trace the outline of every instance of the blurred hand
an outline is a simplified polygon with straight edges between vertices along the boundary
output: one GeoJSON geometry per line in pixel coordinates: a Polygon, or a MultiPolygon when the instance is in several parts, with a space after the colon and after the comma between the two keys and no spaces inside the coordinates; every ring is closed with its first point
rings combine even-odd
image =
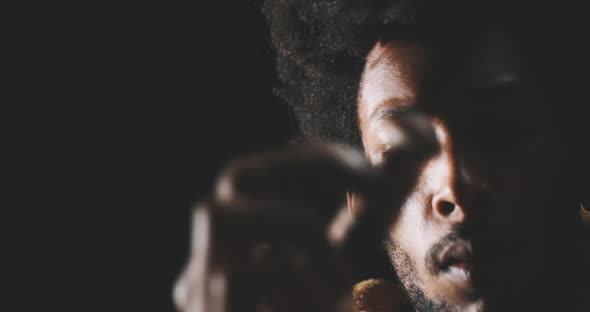
{"type": "Polygon", "coordinates": [[[354,284],[366,278],[375,277],[385,268],[389,268],[381,243],[388,226],[393,222],[399,208],[416,181],[420,164],[436,149],[433,131],[422,122],[421,116],[416,115],[392,130],[393,146],[386,166],[371,166],[360,153],[330,145],[294,146],[236,160],[221,175],[212,198],[198,205],[194,212],[191,253],[188,263],[175,288],[174,297],[179,310],[189,312],[263,311],[351,311],[350,293],[354,284]]]}

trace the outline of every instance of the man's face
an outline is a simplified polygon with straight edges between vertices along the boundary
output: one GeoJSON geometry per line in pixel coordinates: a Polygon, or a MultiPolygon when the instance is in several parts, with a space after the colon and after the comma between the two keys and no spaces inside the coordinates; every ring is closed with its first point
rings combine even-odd
{"type": "Polygon", "coordinates": [[[425,113],[435,130],[439,146],[437,152],[423,164],[418,182],[389,228],[389,255],[402,283],[419,309],[430,310],[435,308],[464,311],[481,311],[499,307],[535,292],[543,276],[550,275],[554,235],[549,235],[552,221],[551,211],[560,211],[564,194],[563,153],[558,129],[543,91],[526,69],[522,57],[512,45],[497,33],[473,46],[465,56],[449,47],[449,58],[439,57],[435,60],[432,55],[443,51],[427,51],[422,45],[398,41],[378,42],[367,57],[358,97],[358,116],[366,156],[376,166],[388,164],[387,155],[401,121],[418,110],[425,113]]]}

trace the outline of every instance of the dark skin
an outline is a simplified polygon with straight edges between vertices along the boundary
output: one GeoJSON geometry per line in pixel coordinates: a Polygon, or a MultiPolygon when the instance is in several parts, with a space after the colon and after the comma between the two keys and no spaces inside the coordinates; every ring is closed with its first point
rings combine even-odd
{"type": "Polygon", "coordinates": [[[397,125],[398,112],[418,107],[429,113],[440,147],[424,165],[416,187],[409,195],[390,228],[391,258],[407,289],[416,286],[421,292],[418,297],[428,299],[430,305],[463,311],[484,311],[489,309],[518,310],[519,301],[529,308],[540,303],[538,298],[544,294],[557,295],[546,288],[550,279],[545,275],[562,255],[552,253],[553,247],[544,238],[552,227],[551,218],[557,207],[568,206],[567,188],[561,189],[569,181],[561,165],[566,161],[565,148],[560,141],[558,129],[542,91],[527,75],[518,54],[500,34],[494,34],[488,44],[493,47],[463,72],[449,73],[448,80],[433,86],[420,82],[429,58],[420,46],[399,42],[378,43],[368,56],[358,102],[359,119],[367,158],[373,163],[386,162],[387,138],[380,134],[383,130],[397,125]],[[421,97],[421,88],[428,90],[429,97],[421,97]],[[411,263],[401,263],[408,258],[411,263]],[[530,285],[544,285],[537,288],[530,285]]]}
{"type": "Polygon", "coordinates": [[[567,219],[559,217],[563,209],[575,209],[577,204],[569,189],[571,179],[563,164],[567,162],[567,151],[544,87],[535,78],[518,48],[501,31],[483,34],[480,44],[466,55],[448,48],[454,58],[442,60],[421,44],[396,40],[378,41],[369,53],[359,88],[357,107],[365,157],[326,146],[300,147],[285,151],[272,152],[236,161],[221,177],[216,194],[195,213],[192,256],[175,292],[176,301],[181,311],[263,311],[270,306],[275,311],[342,311],[350,308],[347,300],[351,285],[375,273],[363,268],[377,268],[382,260],[374,247],[385,238],[389,259],[417,309],[460,311],[555,311],[569,301],[574,286],[568,259],[575,256],[559,242],[570,240],[567,219]],[[346,194],[348,199],[345,209],[338,203],[346,194]]]}

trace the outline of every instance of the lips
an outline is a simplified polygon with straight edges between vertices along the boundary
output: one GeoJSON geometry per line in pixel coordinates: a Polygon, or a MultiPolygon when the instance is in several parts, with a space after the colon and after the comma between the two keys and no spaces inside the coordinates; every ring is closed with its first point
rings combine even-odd
{"type": "Polygon", "coordinates": [[[459,240],[449,245],[439,254],[438,263],[439,269],[442,271],[446,271],[453,267],[457,267],[467,269],[471,266],[473,258],[471,243],[466,241],[459,240]]]}

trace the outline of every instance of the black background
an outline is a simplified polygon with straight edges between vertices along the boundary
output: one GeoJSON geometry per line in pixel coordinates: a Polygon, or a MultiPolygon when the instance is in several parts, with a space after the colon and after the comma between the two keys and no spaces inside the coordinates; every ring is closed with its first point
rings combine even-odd
{"type": "Polygon", "coordinates": [[[268,34],[264,20],[255,1],[122,0],[118,1],[20,1],[0,5],[0,91],[2,111],[0,117],[2,197],[0,311],[172,311],[172,285],[187,255],[190,212],[193,205],[206,197],[218,172],[229,159],[286,141],[290,129],[287,109],[271,93],[276,83],[268,34]]]}

